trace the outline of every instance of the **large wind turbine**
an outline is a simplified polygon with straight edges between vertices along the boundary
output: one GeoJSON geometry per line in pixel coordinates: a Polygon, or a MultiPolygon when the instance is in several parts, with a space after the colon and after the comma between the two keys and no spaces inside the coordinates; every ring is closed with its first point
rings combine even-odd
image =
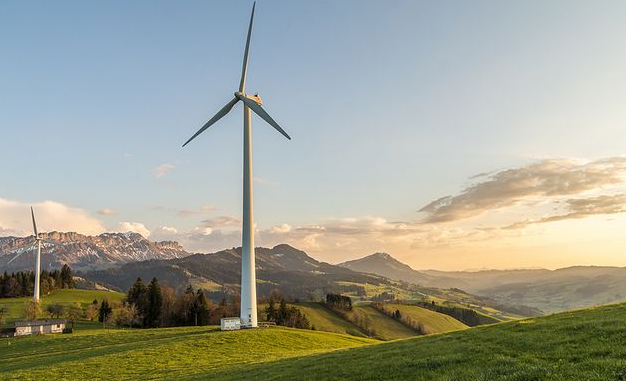
{"type": "MultiPolygon", "coordinates": [[[[41,246],[42,242],[58,245],[58,243],[54,241],[46,239],[40,236],[38,232],[33,209],[31,206],[31,214],[34,232],[34,240],[32,244],[36,244],[37,248],[36,253],[35,274],[34,293],[34,301],[39,303],[40,295],[40,273],[41,251],[41,246]]],[[[6,264],[8,265],[21,255],[25,251],[21,251],[6,264]]]]}
{"type": "Polygon", "coordinates": [[[255,8],[255,2],[252,8],[244,53],[242,72],[238,91],[234,93],[234,98],[229,102],[185,143],[183,147],[228,113],[238,101],[243,102],[244,115],[243,170],[243,208],[242,231],[242,265],[240,317],[244,326],[257,327],[256,283],[255,264],[253,210],[252,169],[252,153],[251,110],[263,119],[288,139],[292,138],[276,123],[262,107],[263,102],[258,95],[249,95],[244,92],[247,72],[250,42],[255,8]]]}

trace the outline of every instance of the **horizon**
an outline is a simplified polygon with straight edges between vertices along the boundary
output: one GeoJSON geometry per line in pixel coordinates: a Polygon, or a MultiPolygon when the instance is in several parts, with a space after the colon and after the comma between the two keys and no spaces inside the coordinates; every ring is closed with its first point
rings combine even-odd
{"type": "MultiPolygon", "coordinates": [[[[330,264],[344,262],[382,251],[415,269],[462,270],[470,268],[507,269],[541,268],[554,269],[575,266],[625,266],[626,152],[623,148],[626,92],[626,48],[620,39],[626,32],[626,3],[605,3],[602,9],[592,4],[563,2],[537,5],[502,4],[488,0],[469,4],[427,4],[405,1],[355,6],[356,1],[303,3],[258,1],[250,55],[249,92],[259,91],[271,116],[294,138],[288,142],[254,116],[255,236],[258,247],[286,243],[330,264]]],[[[5,36],[5,60],[0,61],[0,123],[7,146],[0,153],[0,177],[9,181],[0,191],[0,236],[21,236],[30,234],[29,206],[33,205],[42,231],[70,230],[89,235],[120,231],[133,231],[152,241],[173,240],[189,251],[208,253],[241,244],[241,117],[229,115],[183,150],[179,146],[228,100],[237,85],[251,2],[174,4],[159,0],[147,7],[139,3],[85,3],[68,1],[60,4],[11,2],[0,4],[0,33],[5,36]]]]}

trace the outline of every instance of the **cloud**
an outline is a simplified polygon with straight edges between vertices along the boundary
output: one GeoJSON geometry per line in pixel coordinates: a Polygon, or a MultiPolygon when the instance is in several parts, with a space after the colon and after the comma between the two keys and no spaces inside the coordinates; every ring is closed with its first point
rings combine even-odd
{"type": "Polygon", "coordinates": [[[283,223],[284,224],[272,226],[269,230],[270,233],[286,233],[290,232],[292,228],[289,224],[283,223]]]}
{"type": "Polygon", "coordinates": [[[155,176],[158,179],[162,178],[166,176],[167,172],[175,168],[173,164],[164,163],[152,169],[152,172],[155,176]]]}
{"type": "Polygon", "coordinates": [[[69,206],[53,201],[46,201],[29,204],[17,201],[0,198],[0,232],[4,235],[14,235],[19,236],[32,235],[32,224],[30,216],[30,206],[34,209],[39,231],[68,231],[91,235],[98,234],[105,232],[106,230],[101,221],[96,218],[91,216],[88,212],[82,209],[69,206]]]}
{"type": "Polygon", "coordinates": [[[523,228],[529,225],[542,223],[553,222],[571,219],[578,219],[597,215],[616,214],[626,212],[626,195],[622,194],[617,194],[613,195],[603,195],[595,197],[571,199],[566,200],[565,203],[569,212],[562,214],[553,215],[536,220],[528,220],[517,222],[504,228],[506,229],[514,229],[523,228]]]}
{"type": "Polygon", "coordinates": [[[227,216],[219,216],[213,218],[207,219],[202,221],[202,227],[208,227],[214,229],[222,228],[226,227],[241,226],[241,220],[235,217],[227,216]]]}
{"type": "Polygon", "coordinates": [[[147,229],[144,224],[143,224],[139,222],[120,222],[118,226],[118,231],[125,233],[126,232],[132,232],[140,234],[145,238],[149,237],[151,234],[150,230],[147,229]]]}
{"type": "Polygon", "coordinates": [[[487,176],[481,174],[480,178],[485,178],[485,180],[469,186],[456,196],[447,196],[437,199],[420,209],[426,216],[424,222],[431,223],[456,221],[481,215],[486,212],[513,206],[526,202],[538,202],[556,200],[564,196],[570,196],[624,184],[624,174],[626,170],[626,157],[613,157],[584,163],[570,159],[547,159],[524,167],[504,170],[487,176]]]}
{"type": "Polygon", "coordinates": [[[276,186],[280,184],[277,182],[266,178],[255,176],[253,180],[256,184],[263,185],[276,186]]]}
{"type": "Polygon", "coordinates": [[[181,209],[177,211],[177,215],[184,218],[202,214],[210,213],[216,210],[216,208],[212,205],[204,205],[197,210],[185,209],[181,209]]]}
{"type": "Polygon", "coordinates": [[[116,214],[116,212],[108,208],[104,208],[97,211],[97,213],[101,215],[106,215],[104,216],[112,215],[116,214]]]}

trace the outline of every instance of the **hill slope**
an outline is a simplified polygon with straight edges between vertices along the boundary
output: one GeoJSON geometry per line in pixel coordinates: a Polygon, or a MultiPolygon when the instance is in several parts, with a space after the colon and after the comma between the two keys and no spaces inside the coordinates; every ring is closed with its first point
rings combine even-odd
{"type": "Polygon", "coordinates": [[[452,287],[462,288],[464,283],[461,279],[450,278],[445,276],[431,275],[413,269],[408,265],[397,260],[387,253],[377,253],[358,259],[341,263],[337,265],[356,271],[384,276],[388,278],[426,286],[447,288],[452,287]]]}
{"type": "Polygon", "coordinates": [[[211,372],[221,368],[239,368],[244,364],[267,362],[290,357],[307,355],[375,343],[371,340],[350,336],[304,330],[277,328],[222,332],[214,327],[186,327],[180,328],[133,330],[93,330],[71,335],[51,335],[3,340],[0,346],[0,373],[3,379],[135,380],[140,379],[163,380],[209,379],[211,372]],[[4,343],[10,340],[10,346],[4,343]]]}
{"type": "Polygon", "coordinates": [[[140,330],[115,330],[85,331],[72,335],[54,335],[0,340],[0,372],[4,379],[128,379],[227,380],[442,380],[623,380],[626,373],[626,305],[621,304],[475,328],[440,335],[428,336],[379,344],[367,339],[321,332],[280,328],[219,332],[216,328],[194,327],[140,330]]]}
{"type": "Polygon", "coordinates": [[[626,376],[626,305],[619,304],[482,327],[440,335],[415,338],[331,353],[278,361],[270,364],[261,364],[243,367],[235,371],[228,369],[219,370],[214,375],[216,379],[311,380],[502,380],[624,380],[626,376]]]}
{"type": "MultiPolygon", "coordinates": [[[[118,292],[110,291],[81,290],[73,289],[62,289],[54,291],[48,295],[43,295],[40,300],[42,309],[44,311],[49,304],[56,303],[66,306],[76,303],[80,304],[84,308],[95,300],[101,301],[104,299],[111,301],[121,301],[126,295],[118,292]]],[[[24,308],[26,303],[32,300],[32,297],[21,297],[19,298],[0,298],[0,307],[6,307],[8,310],[4,327],[13,327],[13,323],[17,320],[22,320],[24,317],[24,308]]],[[[45,317],[43,312],[40,317],[45,317]]]]}

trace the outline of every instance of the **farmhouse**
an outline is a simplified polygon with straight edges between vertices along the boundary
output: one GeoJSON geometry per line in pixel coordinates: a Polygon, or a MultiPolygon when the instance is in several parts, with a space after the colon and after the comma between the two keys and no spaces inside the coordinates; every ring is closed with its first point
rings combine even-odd
{"type": "Polygon", "coordinates": [[[18,321],[14,323],[15,331],[15,336],[21,336],[34,334],[57,333],[61,333],[65,327],[66,323],[66,319],[55,319],[53,320],[23,321],[18,321]]]}

